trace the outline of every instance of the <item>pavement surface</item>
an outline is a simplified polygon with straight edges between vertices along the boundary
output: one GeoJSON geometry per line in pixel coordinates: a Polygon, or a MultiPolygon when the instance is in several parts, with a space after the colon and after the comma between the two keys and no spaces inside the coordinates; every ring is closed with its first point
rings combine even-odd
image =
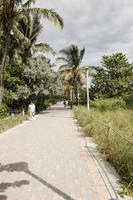
{"type": "Polygon", "coordinates": [[[50,109],[35,117],[34,120],[30,120],[15,128],[11,129],[0,135],[0,200],[64,200],[62,199],[71,200],[113,200],[110,195],[91,154],[89,154],[85,145],[84,139],[81,135],[73,118],[72,111],[68,109],[64,109],[61,102],[50,108],[50,109]]]}

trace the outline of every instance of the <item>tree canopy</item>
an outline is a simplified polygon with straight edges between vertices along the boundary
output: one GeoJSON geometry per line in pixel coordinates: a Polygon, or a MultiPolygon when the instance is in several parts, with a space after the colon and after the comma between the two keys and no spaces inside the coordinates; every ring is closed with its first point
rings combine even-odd
{"type": "Polygon", "coordinates": [[[31,4],[36,2],[36,0],[0,0],[0,40],[1,38],[0,47],[1,52],[0,59],[0,64],[1,62],[0,69],[0,104],[1,104],[3,97],[4,91],[5,69],[6,64],[12,63],[14,62],[14,58],[16,55],[22,58],[23,63],[27,63],[26,62],[28,58],[32,57],[32,50],[47,51],[54,52],[52,48],[47,44],[35,44],[35,43],[40,32],[42,27],[40,23],[40,21],[41,17],[42,17],[50,21],[57,27],[61,29],[63,28],[63,20],[59,14],[52,9],[40,8],[35,8],[31,7],[31,4]],[[15,50],[16,47],[18,51],[15,50]],[[8,62],[8,58],[9,56],[9,60],[8,62]]]}
{"type": "Polygon", "coordinates": [[[123,97],[129,95],[133,89],[133,81],[132,83],[133,77],[133,64],[130,64],[127,59],[125,54],[121,53],[116,53],[109,56],[103,56],[102,61],[102,66],[100,67],[95,67],[95,73],[93,77],[92,86],[92,90],[95,98],[104,98],[123,97]]]}

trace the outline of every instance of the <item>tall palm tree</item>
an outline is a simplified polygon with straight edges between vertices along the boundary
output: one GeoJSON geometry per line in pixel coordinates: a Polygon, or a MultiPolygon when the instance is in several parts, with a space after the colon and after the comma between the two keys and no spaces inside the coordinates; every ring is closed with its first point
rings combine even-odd
{"type": "Polygon", "coordinates": [[[55,54],[55,52],[49,44],[43,43],[36,44],[36,42],[38,38],[38,36],[42,29],[43,28],[40,22],[40,18],[39,18],[38,14],[32,14],[34,15],[29,15],[25,21],[25,19],[21,19],[18,23],[17,27],[18,29],[24,36],[26,38],[29,40],[29,44],[25,45],[22,44],[22,41],[14,35],[11,36],[10,47],[8,53],[9,59],[9,63],[14,64],[18,61],[15,58],[21,57],[23,63],[26,64],[27,64],[28,61],[32,56],[34,52],[41,52],[46,53],[46,52],[50,53],[55,54]]]}
{"type": "Polygon", "coordinates": [[[0,0],[0,29],[1,27],[3,33],[4,43],[3,49],[1,62],[0,69],[0,103],[1,105],[3,96],[4,88],[4,74],[6,62],[7,57],[9,48],[11,35],[11,31],[13,31],[17,38],[18,37],[24,44],[25,45],[29,45],[29,43],[30,41],[21,33],[17,27],[18,21],[25,19],[29,16],[30,13],[37,13],[41,16],[40,17],[42,16],[52,22],[58,27],[61,28],[63,28],[63,21],[61,17],[53,10],[52,9],[36,8],[30,8],[31,4],[36,2],[38,0],[27,0],[25,3],[25,0],[0,0]]]}
{"type": "Polygon", "coordinates": [[[83,59],[85,52],[85,48],[84,48],[80,50],[77,45],[72,45],[66,48],[67,49],[62,49],[60,52],[63,56],[56,59],[64,62],[64,64],[60,66],[59,70],[61,73],[64,80],[68,82],[68,84],[72,87],[75,94],[76,100],[78,101],[79,88],[84,82],[85,78],[81,69],[80,70],[80,65],[83,59]]]}
{"type": "Polygon", "coordinates": [[[30,43],[28,44],[30,45],[24,46],[21,45],[21,54],[23,62],[23,63],[27,63],[28,58],[30,58],[31,57],[33,52],[44,52],[42,53],[48,52],[54,54],[55,54],[55,52],[50,45],[46,44],[47,43],[42,43],[36,44],[36,43],[38,36],[42,29],[42,26],[40,22],[40,18],[38,14],[34,13],[34,14],[28,17],[27,20],[21,19],[18,24],[18,28],[25,37],[29,39],[30,43]]]}

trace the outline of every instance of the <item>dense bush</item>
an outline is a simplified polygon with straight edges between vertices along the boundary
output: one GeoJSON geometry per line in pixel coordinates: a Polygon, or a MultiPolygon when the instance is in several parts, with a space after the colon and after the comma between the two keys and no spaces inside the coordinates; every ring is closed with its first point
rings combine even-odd
{"type": "Polygon", "coordinates": [[[131,95],[126,95],[128,96],[124,97],[124,99],[126,103],[127,108],[133,109],[133,94],[129,94],[131,95]]]}
{"type": "Polygon", "coordinates": [[[3,118],[7,116],[8,110],[8,106],[6,104],[2,104],[1,106],[0,104],[0,118],[3,118]]]}
{"type": "Polygon", "coordinates": [[[118,109],[119,108],[126,108],[126,102],[124,100],[120,99],[102,99],[104,100],[99,100],[91,101],[91,106],[101,111],[114,110],[118,109]]]}
{"type": "Polygon", "coordinates": [[[47,99],[44,101],[43,108],[46,109],[51,106],[57,103],[57,99],[47,99]]]}
{"type": "Polygon", "coordinates": [[[95,98],[120,98],[120,97],[124,98],[125,95],[132,93],[133,89],[132,90],[133,71],[133,64],[130,64],[127,58],[126,59],[126,55],[120,52],[116,52],[118,53],[114,53],[111,55],[106,55],[102,57],[101,66],[95,67],[94,68],[95,74],[94,72],[91,86],[91,91],[92,91],[95,98]]]}
{"type": "Polygon", "coordinates": [[[49,101],[52,105],[56,104],[58,100],[56,99],[50,98],[49,101]]]}

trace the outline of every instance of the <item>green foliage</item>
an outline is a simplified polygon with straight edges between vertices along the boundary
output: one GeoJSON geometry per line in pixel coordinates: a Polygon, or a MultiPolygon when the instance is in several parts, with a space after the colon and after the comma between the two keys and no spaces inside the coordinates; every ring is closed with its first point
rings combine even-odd
{"type": "Polygon", "coordinates": [[[19,85],[23,85],[24,83],[23,75],[25,67],[25,66],[21,64],[22,65],[8,65],[6,66],[5,81],[5,87],[8,91],[9,90],[15,91],[19,85]]]}
{"type": "Polygon", "coordinates": [[[133,184],[132,180],[133,176],[132,177],[133,167],[133,152],[131,148],[132,148],[130,144],[118,135],[112,131],[110,133],[110,137],[109,139],[108,132],[108,126],[105,126],[105,124],[111,123],[113,128],[119,132],[122,136],[127,138],[129,141],[133,143],[133,135],[132,131],[133,129],[133,125],[132,120],[133,114],[131,110],[120,109],[113,111],[105,111],[104,113],[97,109],[92,109],[89,111],[84,107],[75,107],[74,110],[75,117],[77,118],[78,122],[85,134],[85,135],[89,136],[93,136],[93,137],[95,141],[98,145],[98,149],[105,155],[107,160],[111,162],[114,165],[118,172],[121,176],[126,188],[133,194],[133,184]]]}
{"type": "Polygon", "coordinates": [[[35,102],[38,110],[39,108],[39,110],[44,107],[43,106],[44,99],[49,98],[49,96],[57,96],[62,94],[62,87],[61,82],[59,76],[59,74],[52,69],[52,65],[49,60],[46,57],[42,56],[38,56],[37,58],[31,59],[28,65],[21,65],[23,64],[15,65],[8,65],[6,69],[5,84],[5,102],[10,106],[12,105],[13,107],[17,105],[19,107],[24,107],[29,104],[31,100],[35,102]]]}
{"type": "Polygon", "coordinates": [[[8,108],[6,104],[1,104],[0,107],[0,119],[6,117],[8,112],[8,108]]]}
{"type": "Polygon", "coordinates": [[[58,101],[58,99],[51,98],[50,97],[49,102],[53,104],[52,105],[56,104],[58,101]]]}
{"type": "Polygon", "coordinates": [[[126,102],[122,99],[101,99],[103,100],[99,100],[91,101],[91,106],[101,111],[110,111],[115,110],[121,108],[126,108],[126,102]]]}
{"type": "MultiPolygon", "coordinates": [[[[75,105],[78,105],[78,102],[75,100],[70,100],[68,101],[68,105],[72,106],[71,107],[75,105]]],[[[79,105],[86,105],[87,104],[87,100],[79,100],[79,105]]]]}
{"type": "Polygon", "coordinates": [[[57,103],[57,99],[48,99],[44,101],[43,108],[46,109],[49,107],[50,107],[55,104],[57,103]]]}
{"type": "Polygon", "coordinates": [[[126,103],[126,106],[131,109],[133,109],[133,94],[129,94],[129,95],[124,96],[124,99],[126,103]]]}
{"type": "MultiPolygon", "coordinates": [[[[26,66],[21,64],[12,64],[8,65],[7,65],[5,73],[5,85],[4,98],[4,102],[8,104],[10,106],[12,104],[14,104],[14,101],[19,101],[21,99],[26,99],[28,96],[30,92],[26,86],[25,78],[24,75],[24,71],[26,66]]],[[[21,101],[20,105],[22,103],[21,101]]]]}
{"type": "Polygon", "coordinates": [[[27,85],[30,89],[30,97],[28,98],[31,98],[35,100],[38,98],[48,96],[60,95],[62,92],[60,80],[58,73],[57,73],[53,70],[51,65],[49,61],[46,57],[42,56],[39,56],[33,60],[31,60],[30,65],[26,66],[24,73],[27,80],[27,85]]]}
{"type": "MultiPolygon", "coordinates": [[[[40,22],[41,18],[43,18],[50,21],[51,22],[56,26],[61,29],[63,28],[63,20],[58,13],[57,13],[52,9],[38,8],[32,7],[31,9],[31,4],[36,2],[34,1],[36,0],[15,0],[12,1],[6,0],[0,2],[0,53],[0,63],[2,63],[0,66],[0,105],[3,99],[4,83],[5,71],[5,67],[8,62],[11,64],[19,64],[23,61],[24,64],[28,63],[28,60],[32,58],[33,52],[32,53],[33,48],[40,51],[49,51],[53,53],[54,53],[52,48],[47,44],[42,44],[35,45],[35,43],[42,28],[42,26],[40,22]],[[9,60],[6,59],[9,57],[9,60]]],[[[10,74],[6,74],[9,75],[9,79],[10,85],[14,83],[16,88],[16,82],[20,81],[14,77],[10,77],[10,74]]],[[[26,85],[21,85],[20,88],[25,88],[25,92],[29,90],[24,86],[26,85]]],[[[8,98],[9,100],[10,93],[9,91],[8,94],[8,98]]],[[[24,94],[20,95],[24,97],[24,94]]],[[[18,91],[20,90],[17,87],[18,91]]],[[[17,99],[17,97],[14,98],[17,99]]]]}
{"type": "Polygon", "coordinates": [[[32,57],[32,51],[33,53],[38,52],[44,52],[42,53],[48,52],[53,54],[55,53],[53,49],[50,46],[50,45],[43,43],[36,44],[38,37],[38,36],[42,29],[42,26],[40,21],[40,17],[38,13],[34,13],[33,16],[29,16],[27,20],[21,19],[18,24],[18,29],[23,33],[25,37],[27,37],[30,42],[30,45],[28,46],[22,46],[19,54],[21,55],[23,63],[28,63],[30,58],[32,57]]]}
{"type": "Polygon", "coordinates": [[[81,89],[80,92],[80,96],[79,94],[80,100],[82,100],[86,101],[87,99],[87,92],[86,87],[85,89],[81,89]]]}
{"type": "Polygon", "coordinates": [[[133,69],[133,65],[128,63],[128,60],[127,60],[125,55],[121,53],[115,53],[117,54],[113,54],[110,56],[103,56],[102,65],[102,67],[95,67],[96,74],[95,72],[94,77],[94,78],[92,82],[92,88],[94,95],[95,98],[106,98],[121,97],[123,98],[129,94],[133,91],[132,89],[133,69]]]}

